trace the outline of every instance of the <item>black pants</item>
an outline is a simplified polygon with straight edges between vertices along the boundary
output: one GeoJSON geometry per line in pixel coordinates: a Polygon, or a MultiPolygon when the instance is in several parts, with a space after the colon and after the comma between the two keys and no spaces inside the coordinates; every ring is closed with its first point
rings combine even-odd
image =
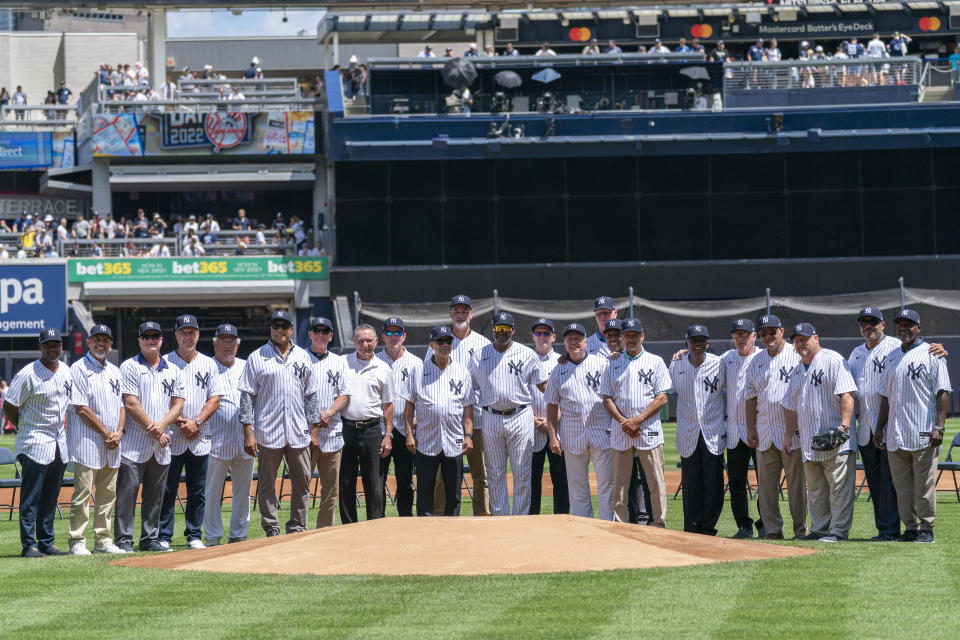
{"type": "Polygon", "coordinates": [[[900,529],[900,519],[895,488],[894,488],[886,450],[878,450],[870,439],[865,446],[859,448],[864,467],[864,471],[871,496],[878,533],[893,536],[899,535],[900,529]]]}
{"type": "Polygon", "coordinates": [[[208,455],[196,456],[188,449],[179,455],[172,455],[166,481],[166,487],[161,507],[158,540],[170,542],[174,534],[176,505],[180,481],[181,471],[185,469],[185,487],[187,495],[185,509],[185,529],[184,534],[188,542],[192,540],[200,540],[202,536],[202,526],[205,507],[205,489],[208,455]]]}
{"type": "Polygon", "coordinates": [[[651,498],[649,489],[642,466],[638,458],[634,456],[633,463],[633,470],[628,491],[628,515],[630,523],[647,525],[653,522],[651,498]]]}
{"type": "Polygon", "coordinates": [[[357,522],[356,485],[358,466],[360,471],[365,499],[367,521],[383,517],[383,481],[380,475],[380,462],[379,449],[382,438],[379,423],[359,428],[353,421],[343,420],[343,435],[344,441],[339,478],[339,508],[342,525],[357,522]]]}
{"type": "Polygon", "coordinates": [[[408,517],[412,516],[414,493],[413,477],[414,455],[407,449],[405,434],[393,428],[392,435],[392,450],[389,456],[381,459],[381,467],[380,471],[383,485],[382,516],[386,500],[386,484],[389,473],[390,461],[393,460],[397,488],[395,498],[398,515],[402,517],[408,517]]]}
{"type": "Polygon", "coordinates": [[[22,546],[24,550],[36,545],[42,552],[53,546],[55,542],[54,521],[61,484],[66,465],[61,459],[58,445],[54,454],[54,460],[48,464],[41,464],[24,454],[17,455],[17,459],[20,464],[22,481],[19,505],[19,526],[22,546]]]}
{"type": "Polygon", "coordinates": [[[462,480],[462,456],[447,457],[441,453],[434,456],[425,455],[418,451],[416,455],[417,489],[417,516],[433,516],[435,488],[438,467],[443,480],[445,495],[444,516],[459,516],[460,510],[460,487],[462,480]]]}
{"type": "MultiPolygon", "coordinates": [[[[753,531],[754,521],[750,518],[747,487],[749,462],[752,458],[756,469],[756,451],[741,440],[735,448],[727,450],[727,469],[731,498],[731,510],[738,528],[747,528],[753,531]]],[[[758,530],[762,525],[762,513],[756,523],[758,530]]]]}
{"type": "Polygon", "coordinates": [[[117,495],[114,513],[114,540],[117,545],[123,547],[132,546],[137,496],[141,493],[141,532],[139,540],[140,549],[144,549],[159,538],[159,523],[161,506],[169,465],[160,465],[153,455],[144,463],[137,463],[121,456],[117,482],[117,495]]]}
{"type": "Polygon", "coordinates": [[[553,487],[553,514],[568,514],[570,510],[569,495],[567,485],[565,461],[563,455],[557,455],[550,451],[548,442],[542,450],[533,453],[531,472],[531,503],[529,514],[534,515],[540,514],[541,510],[542,478],[545,461],[549,460],[549,471],[553,487]]]}
{"type": "Polygon", "coordinates": [[[683,489],[684,531],[708,535],[717,535],[716,525],[722,511],[724,490],[723,456],[710,453],[701,433],[696,448],[692,455],[681,459],[681,473],[683,489]]]}

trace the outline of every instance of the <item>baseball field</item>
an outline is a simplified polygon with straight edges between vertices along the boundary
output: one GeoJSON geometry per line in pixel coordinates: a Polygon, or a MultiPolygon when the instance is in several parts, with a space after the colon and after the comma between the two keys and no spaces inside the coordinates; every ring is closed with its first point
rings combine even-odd
{"type": "MultiPolygon", "coordinates": [[[[9,521],[0,510],[0,638],[98,638],[122,636],[140,638],[249,638],[486,637],[535,638],[647,637],[824,638],[956,637],[960,613],[954,609],[960,587],[960,509],[954,492],[939,493],[935,545],[866,542],[874,533],[872,508],[865,491],[857,502],[850,543],[764,543],[809,546],[822,552],[798,558],[725,563],[664,569],[462,577],[353,577],[248,575],[129,568],[108,565],[109,556],[21,559],[16,511],[9,521]]],[[[682,529],[682,508],[680,500],[668,500],[668,528],[682,529]]],[[[372,560],[389,567],[401,550],[385,546],[372,560]]],[[[730,536],[737,530],[727,508],[719,522],[720,536],[730,536]]],[[[58,545],[66,547],[66,520],[56,520],[58,545]]],[[[676,468],[676,454],[667,433],[667,469],[676,468]]],[[[947,423],[947,440],[960,428],[960,419],[947,423]]],[[[249,537],[263,536],[255,513],[249,537]]],[[[2,437],[0,446],[13,447],[13,437],[2,437]]],[[[551,512],[551,499],[544,497],[544,512],[551,512]]],[[[183,537],[173,539],[183,549],[183,537]]],[[[466,501],[462,512],[472,512],[466,501]]]]}

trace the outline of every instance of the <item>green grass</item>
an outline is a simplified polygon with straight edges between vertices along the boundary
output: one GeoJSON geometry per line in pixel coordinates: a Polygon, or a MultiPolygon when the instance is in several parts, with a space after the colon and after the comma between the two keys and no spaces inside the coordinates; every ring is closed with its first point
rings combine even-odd
{"type": "MultiPolygon", "coordinates": [[[[858,542],[874,534],[872,507],[863,497],[856,503],[852,542],[821,546],[822,553],[800,558],[654,570],[476,577],[338,577],[235,575],[136,569],[108,566],[106,557],[21,559],[16,514],[11,522],[0,516],[0,609],[3,613],[0,636],[15,638],[86,638],[131,635],[137,638],[366,638],[370,637],[571,638],[614,637],[697,638],[884,638],[897,637],[907,629],[924,637],[955,637],[960,615],[953,604],[960,587],[960,507],[952,493],[939,496],[935,545],[858,542]]],[[[682,525],[682,500],[668,500],[667,527],[678,530],[682,525]]],[[[728,507],[719,522],[720,535],[730,536],[736,530],[728,507]]],[[[57,520],[57,540],[65,545],[66,521],[57,520]]],[[[385,563],[402,549],[384,549],[382,559],[385,563]]],[[[250,537],[263,535],[255,514],[250,537]]],[[[544,497],[544,512],[551,509],[551,500],[544,497]]],[[[789,519],[786,503],[781,503],[781,512],[789,519]]]]}

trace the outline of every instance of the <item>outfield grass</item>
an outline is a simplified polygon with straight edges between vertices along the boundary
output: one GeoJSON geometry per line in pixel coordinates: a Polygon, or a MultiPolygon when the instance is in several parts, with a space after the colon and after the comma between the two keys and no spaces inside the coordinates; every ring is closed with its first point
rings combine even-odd
{"type": "MultiPolygon", "coordinates": [[[[955,637],[960,615],[953,607],[960,588],[960,507],[952,493],[943,493],[938,499],[937,542],[931,545],[862,542],[874,533],[871,503],[862,498],[856,505],[852,542],[824,545],[820,554],[799,558],[653,570],[456,578],[339,577],[235,575],[136,569],[108,566],[106,557],[26,559],[16,557],[20,550],[16,514],[11,522],[0,516],[0,603],[3,613],[0,632],[2,638],[82,638],[128,636],[139,638],[350,638],[497,637],[524,638],[651,637],[664,638],[743,637],[826,638],[955,637]]],[[[682,527],[681,500],[668,500],[667,525],[674,530],[682,527]]],[[[736,528],[726,507],[719,523],[720,535],[731,536],[736,528]]],[[[66,521],[57,520],[58,542],[65,547],[66,521]]],[[[250,537],[263,535],[255,514],[250,537]]],[[[400,548],[383,550],[382,562],[401,552],[400,548]]],[[[551,509],[551,500],[544,497],[544,511],[551,509]]],[[[182,536],[173,541],[182,548],[182,536]]]]}

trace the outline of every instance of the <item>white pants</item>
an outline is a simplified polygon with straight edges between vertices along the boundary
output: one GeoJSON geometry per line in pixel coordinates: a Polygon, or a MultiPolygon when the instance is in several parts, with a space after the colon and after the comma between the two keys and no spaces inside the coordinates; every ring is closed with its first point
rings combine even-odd
{"type": "Polygon", "coordinates": [[[255,459],[244,457],[242,450],[231,460],[221,460],[211,455],[208,459],[205,492],[205,505],[203,526],[206,545],[218,544],[223,534],[221,503],[222,493],[227,473],[230,472],[232,485],[232,502],[230,526],[228,541],[246,540],[250,519],[250,496],[253,470],[255,459]]]}
{"type": "Polygon", "coordinates": [[[533,416],[529,407],[507,418],[487,411],[483,411],[483,448],[491,515],[502,516],[511,514],[510,503],[506,479],[506,471],[509,461],[513,482],[513,505],[512,514],[517,515],[528,515],[530,506],[531,490],[531,478],[534,432],[533,416]]]}
{"type": "Polygon", "coordinates": [[[593,518],[592,500],[588,474],[590,460],[592,460],[596,476],[598,495],[598,509],[600,519],[613,521],[614,517],[613,498],[613,478],[611,454],[611,448],[600,449],[588,442],[585,450],[579,454],[573,454],[568,451],[564,452],[571,515],[593,518]]]}

